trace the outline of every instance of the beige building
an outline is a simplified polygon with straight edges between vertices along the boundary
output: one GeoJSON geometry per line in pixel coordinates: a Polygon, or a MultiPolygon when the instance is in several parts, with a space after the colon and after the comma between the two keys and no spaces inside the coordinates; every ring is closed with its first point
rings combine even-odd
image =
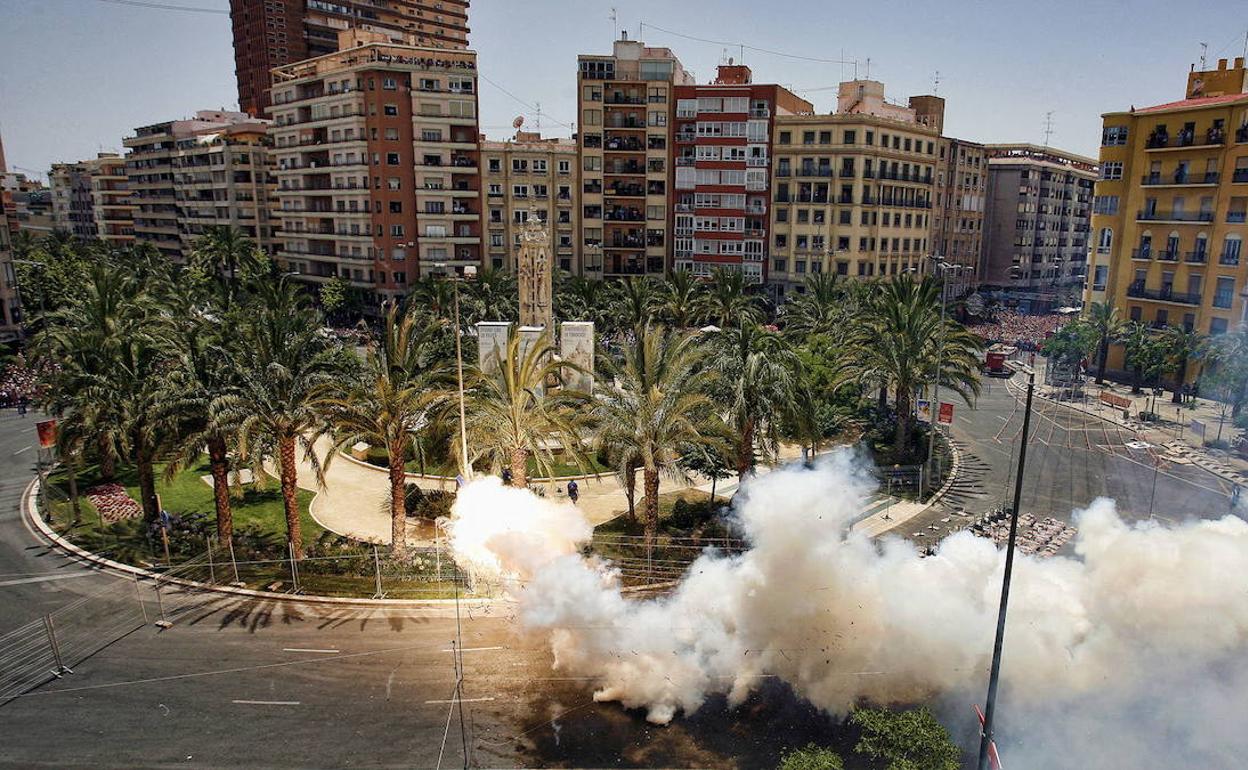
{"type": "Polygon", "coordinates": [[[669,129],[674,113],[673,87],[695,83],[670,49],[651,47],[624,37],[614,42],[612,55],[582,55],[578,57],[578,117],[581,169],[581,219],[578,249],[581,253],[581,273],[588,277],[618,277],[634,275],[662,275],[666,270],[672,242],[669,236],[673,176],[669,163],[669,129]]]}
{"type": "Polygon", "coordinates": [[[777,300],[793,289],[800,291],[809,275],[824,272],[857,277],[895,275],[910,269],[924,270],[932,250],[932,218],[944,101],[934,97],[914,97],[907,108],[884,101],[882,83],[861,80],[840,84],[837,114],[778,115],[775,124],[769,283],[777,300]]]}
{"type": "Polygon", "coordinates": [[[133,215],[136,208],[129,200],[124,158],[115,153],[100,153],[97,158],[73,163],[54,164],[49,175],[55,228],[82,238],[98,238],[109,242],[121,244],[133,242],[133,215]]]}
{"type": "Polygon", "coordinates": [[[988,213],[980,282],[1025,310],[1038,312],[1078,302],[1086,273],[1093,186],[1096,176],[1096,160],[1050,147],[1027,144],[989,144],[988,213]]]}
{"type": "Polygon", "coordinates": [[[343,31],[338,52],[273,70],[272,141],[276,167],[278,208],[282,229],[279,259],[313,283],[338,276],[380,298],[401,295],[421,275],[453,273],[482,266],[481,202],[476,57],[472,51],[439,50],[389,43],[382,34],[343,31]]]}
{"type": "Polygon", "coordinates": [[[137,243],[150,243],[172,259],[184,262],[193,242],[210,226],[235,226],[265,250],[272,250],[274,223],[270,220],[269,203],[272,186],[268,164],[267,121],[255,120],[245,113],[199,110],[194,118],[159,123],[136,129],[136,136],[125,138],[127,186],[134,206],[134,236],[137,243]]]}
{"type": "MultiPolygon", "coordinates": [[[[1243,321],[1248,310],[1244,295],[1248,287],[1248,262],[1243,245],[1248,236],[1248,70],[1243,59],[1219,60],[1215,70],[1189,72],[1184,100],[1104,114],[1099,180],[1095,186],[1092,263],[1086,298],[1111,303],[1123,317],[1162,329],[1173,326],[1219,336],[1243,321]]],[[[1110,352],[1109,367],[1124,369],[1120,346],[1110,352]]],[[[1188,367],[1189,379],[1198,376],[1198,366],[1188,367]]]]}
{"type": "Polygon", "coordinates": [[[573,139],[542,139],[537,132],[518,131],[511,141],[481,141],[482,180],[486,193],[485,202],[488,268],[515,270],[523,226],[533,211],[548,225],[553,270],[580,275],[581,271],[575,246],[579,219],[579,190],[577,144],[573,139]]]}
{"type": "Polygon", "coordinates": [[[986,147],[982,144],[953,138],[941,138],[937,169],[934,206],[932,212],[932,251],[950,263],[963,266],[964,271],[949,274],[950,285],[956,295],[975,288],[982,257],[988,174],[986,147]]]}

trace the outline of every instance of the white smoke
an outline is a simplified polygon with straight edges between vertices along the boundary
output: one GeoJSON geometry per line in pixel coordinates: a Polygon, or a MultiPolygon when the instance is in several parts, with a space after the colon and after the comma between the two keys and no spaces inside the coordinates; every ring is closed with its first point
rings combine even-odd
{"type": "MultiPolygon", "coordinates": [[[[983,700],[1005,559],[992,542],[964,532],[950,537],[927,559],[902,540],[871,541],[849,529],[873,485],[850,451],[834,453],[813,469],[787,468],[753,479],[738,496],[734,512],[751,548],[738,556],[703,554],[670,596],[642,601],[625,598],[610,565],[578,555],[593,533],[577,510],[484,480],[463,489],[453,513],[452,542],[460,559],[519,581],[515,597],[526,628],[549,631],[557,669],[598,681],[595,697],[646,710],[649,721],[663,724],[719,692],[738,704],[767,676],[780,677],[811,702],[835,714],[861,703],[961,702],[955,719],[973,720],[969,704],[983,700]]],[[[1100,499],[1077,514],[1076,558],[1016,557],[999,704],[998,741],[1019,767],[1230,767],[1248,751],[1248,738],[1238,725],[1248,711],[1248,663],[1248,524],[1238,518],[1190,522],[1174,528],[1122,522],[1110,500],[1100,499]]]]}

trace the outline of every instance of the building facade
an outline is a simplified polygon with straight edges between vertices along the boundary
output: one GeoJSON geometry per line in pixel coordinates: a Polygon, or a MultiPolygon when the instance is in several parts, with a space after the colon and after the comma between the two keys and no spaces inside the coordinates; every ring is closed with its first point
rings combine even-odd
{"type": "Polygon", "coordinates": [[[836,114],[778,115],[775,126],[773,194],[771,200],[768,288],[777,300],[792,291],[804,291],[804,283],[811,274],[832,272],[842,276],[871,277],[926,270],[926,257],[932,253],[932,217],[944,101],[934,97],[922,102],[916,96],[907,107],[883,99],[883,83],[861,80],[841,83],[836,114]]]}
{"type": "MultiPolygon", "coordinates": [[[[674,269],[690,270],[696,276],[708,276],[716,267],[742,271],[750,281],[762,283],[766,275],[770,222],[768,215],[772,178],[770,173],[774,127],[778,115],[811,114],[814,106],[778,85],[753,84],[749,67],[731,64],[719,66],[715,81],[706,85],[674,85],[675,109],[672,134],[673,193],[672,249],[674,269]]],[[[653,237],[647,228],[647,243],[653,237]]]]}
{"type": "MultiPolygon", "coordinates": [[[[1242,57],[1229,66],[1223,58],[1214,71],[1190,71],[1185,100],[1145,108],[1104,114],[1100,180],[1096,182],[1095,212],[1092,221],[1094,247],[1087,299],[1112,303],[1125,318],[1161,328],[1178,326],[1214,336],[1226,332],[1244,319],[1248,269],[1243,243],[1248,236],[1248,70],[1242,57]]],[[[1123,369],[1121,348],[1111,351],[1110,368],[1123,369]]]]}
{"type": "Polygon", "coordinates": [[[940,142],[939,159],[936,176],[936,192],[932,217],[933,224],[931,242],[933,251],[950,263],[962,266],[963,270],[949,277],[951,289],[958,296],[976,287],[982,258],[988,175],[986,147],[982,144],[953,138],[942,138],[940,142]]]}
{"type": "Polygon", "coordinates": [[[135,242],[151,244],[175,261],[185,261],[195,240],[211,226],[235,227],[266,251],[274,249],[273,224],[269,209],[273,186],[268,149],[268,121],[255,120],[245,113],[200,110],[192,119],[168,121],[138,128],[134,136],[126,138],[126,183],[133,209],[133,230],[135,242]]]}
{"type": "Polygon", "coordinates": [[[130,202],[124,158],[114,153],[100,153],[97,158],[73,163],[54,164],[49,175],[55,228],[82,238],[96,238],[113,243],[122,244],[133,242],[133,215],[136,207],[130,202]]]}
{"type": "Polygon", "coordinates": [[[231,18],[240,109],[256,117],[265,117],[270,103],[271,71],[275,68],[338,51],[338,33],[347,28],[379,33],[392,42],[422,47],[464,49],[468,47],[468,0],[266,0],[230,0],[231,18]]]}
{"type": "Polygon", "coordinates": [[[582,274],[589,277],[615,277],[664,274],[668,266],[672,171],[669,161],[669,137],[673,114],[675,87],[694,85],[693,79],[670,49],[649,47],[625,37],[615,42],[610,56],[582,55],[578,57],[578,114],[581,190],[581,222],[578,243],[582,274]]]}
{"type": "Polygon", "coordinates": [[[1097,175],[1095,159],[1043,146],[1027,144],[988,144],[988,210],[979,283],[1025,311],[1039,312],[1078,302],[1086,274],[1093,187],[1097,175]]]}
{"type": "Polygon", "coordinates": [[[569,139],[542,139],[538,133],[518,131],[511,141],[481,141],[482,181],[486,193],[485,200],[488,268],[515,270],[524,225],[533,213],[546,223],[553,269],[575,275],[582,274],[576,241],[579,224],[579,167],[576,141],[569,139]]]}
{"type": "MultiPolygon", "coordinates": [[[[16,224],[8,218],[11,204],[10,192],[5,184],[0,190],[0,276],[0,342],[11,342],[19,339],[22,333],[21,329],[22,311],[12,248],[12,237],[16,230],[16,224]]],[[[7,170],[2,139],[0,139],[0,180],[7,180],[7,170]]]]}
{"type": "Polygon", "coordinates": [[[273,70],[274,120],[271,132],[276,163],[278,214],[282,228],[279,260],[311,282],[323,282],[336,275],[380,298],[404,294],[409,283],[429,273],[444,274],[482,265],[481,190],[475,52],[451,51],[391,44],[383,34],[343,31],[339,52],[273,70]]]}

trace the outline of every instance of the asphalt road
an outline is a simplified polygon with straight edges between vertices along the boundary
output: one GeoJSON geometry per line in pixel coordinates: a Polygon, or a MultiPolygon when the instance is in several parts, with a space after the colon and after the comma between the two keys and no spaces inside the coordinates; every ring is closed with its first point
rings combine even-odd
{"type": "MultiPolygon", "coordinates": [[[[1232,484],[1196,466],[1178,464],[1161,459],[1158,446],[1140,446],[1136,435],[1113,422],[1057,402],[1036,398],[1033,404],[1022,497],[1021,510],[1070,522],[1073,512],[1101,496],[1115,499],[1120,513],[1127,521],[1155,518],[1169,524],[1191,518],[1218,518],[1230,512],[1232,484]]],[[[949,527],[979,516],[998,505],[1012,503],[1024,409],[1025,381],[1020,373],[1009,382],[1003,379],[985,379],[985,389],[972,408],[958,402],[951,436],[963,454],[964,472],[941,503],[902,526],[901,534],[929,545],[940,538],[949,527]]]]}
{"type": "MultiPolygon", "coordinates": [[[[154,621],[157,609],[149,588],[140,608],[133,583],[84,567],[43,544],[21,519],[17,504],[34,471],[33,421],[0,411],[0,633],[62,607],[58,633],[100,649],[65,674],[0,707],[0,767],[439,767],[562,766],[772,766],[783,747],[799,746],[835,732],[836,726],[777,684],[731,711],[721,699],[664,729],[647,725],[643,714],[592,701],[592,683],[566,678],[556,672],[544,637],[519,633],[504,604],[462,612],[464,722],[450,710],[455,681],[451,643],[457,636],[454,608],[383,610],[233,599],[190,599],[167,631],[133,620],[144,609],[154,621]]],[[[182,600],[165,594],[167,608],[182,600]]]]}

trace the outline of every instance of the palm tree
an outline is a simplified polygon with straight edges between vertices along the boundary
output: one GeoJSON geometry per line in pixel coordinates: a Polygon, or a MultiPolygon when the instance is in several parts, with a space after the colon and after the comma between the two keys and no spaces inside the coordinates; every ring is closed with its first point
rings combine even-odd
{"type": "Polygon", "coordinates": [[[330,402],[338,447],[350,446],[361,441],[385,447],[388,457],[392,553],[400,557],[406,554],[405,459],[408,449],[414,447],[413,436],[426,425],[430,406],[444,395],[438,386],[441,374],[430,354],[428,342],[437,332],[432,326],[436,321],[418,325],[416,315],[410,311],[402,313],[393,305],[386,309],[379,339],[369,345],[361,378],[346,384],[330,402]]]}
{"type": "Polygon", "coordinates": [[[1110,344],[1120,335],[1123,329],[1124,323],[1116,308],[1108,303],[1092,303],[1087,314],[1086,321],[1095,332],[1097,340],[1097,372],[1095,380],[1096,384],[1103,384],[1110,344]]]}
{"type": "Polygon", "coordinates": [[[786,334],[799,338],[817,334],[826,334],[837,330],[848,317],[846,294],[835,273],[824,273],[820,272],[807,277],[804,293],[794,295],[787,300],[783,308],[786,334]]]}
{"type": "Polygon", "coordinates": [[[1172,403],[1183,404],[1183,390],[1190,361],[1201,358],[1208,348],[1208,338],[1199,332],[1181,327],[1168,327],[1165,333],[1165,346],[1168,352],[1167,364],[1175,374],[1172,403]]]}
{"type": "Polygon", "coordinates": [[[647,548],[653,544],[658,527],[660,476],[675,473],[682,447],[712,440],[717,433],[717,422],[709,392],[712,372],[703,365],[703,356],[693,336],[683,336],[660,327],[646,325],[624,350],[622,361],[612,364],[615,385],[603,394],[596,407],[597,419],[602,428],[596,439],[599,445],[621,458],[622,467],[642,468],[644,500],[643,520],[647,548]]]}
{"type": "Polygon", "coordinates": [[[616,308],[617,326],[622,329],[638,330],[653,320],[659,300],[658,288],[655,281],[646,277],[628,277],[621,283],[616,308]]]}
{"type": "Polygon", "coordinates": [[[504,351],[499,351],[487,367],[473,366],[467,376],[470,395],[467,424],[469,441],[494,471],[504,467],[510,467],[513,486],[526,487],[528,482],[527,463],[532,458],[540,475],[551,476],[555,458],[550,445],[555,441],[561,443],[566,454],[584,468],[590,466],[582,447],[582,433],[587,421],[583,411],[586,394],[548,386],[559,379],[561,370],[580,368],[557,360],[548,332],[531,341],[513,332],[504,351]]]}
{"type": "Polygon", "coordinates": [[[276,457],[289,543],[297,557],[302,551],[301,524],[298,504],[296,447],[301,448],[319,482],[323,482],[323,466],[314,449],[316,440],[327,433],[335,378],[341,374],[340,362],[319,331],[320,321],[296,288],[285,280],[255,282],[251,291],[252,299],[246,311],[250,317],[237,331],[241,345],[240,381],[230,392],[215,401],[212,418],[220,424],[235,425],[240,457],[257,465],[266,454],[276,457]]]}
{"type": "Polygon", "coordinates": [[[657,308],[659,315],[678,329],[686,329],[694,326],[700,310],[705,289],[704,284],[688,270],[676,270],[669,275],[667,279],[660,287],[657,308]]]}
{"type": "Polygon", "coordinates": [[[223,307],[227,312],[231,307],[240,271],[247,276],[259,274],[267,258],[240,229],[229,226],[210,226],[194,243],[191,250],[189,263],[191,268],[217,284],[223,307]]]}
{"type": "Polygon", "coordinates": [[[1149,326],[1140,322],[1129,322],[1123,329],[1120,340],[1124,346],[1126,363],[1133,373],[1132,394],[1140,394],[1146,379],[1155,375],[1158,369],[1164,362],[1164,355],[1158,337],[1149,326]]]}
{"type": "Polygon", "coordinates": [[[475,280],[465,282],[460,286],[461,318],[465,327],[470,327],[481,321],[511,320],[519,316],[519,301],[515,274],[500,270],[488,269],[481,272],[475,280]]]}
{"type": "Polygon", "coordinates": [[[754,469],[757,452],[768,458],[775,455],[778,445],[777,430],[781,418],[792,405],[797,362],[791,350],[780,335],[755,325],[748,325],[737,328],[726,328],[710,335],[711,351],[709,367],[718,375],[715,386],[717,403],[728,405],[727,421],[735,431],[736,445],[734,449],[736,471],[743,477],[754,469]]]}
{"type": "Polygon", "coordinates": [[[759,323],[763,317],[760,297],[750,293],[750,287],[742,271],[725,268],[716,268],[713,272],[708,291],[704,294],[701,311],[705,319],[717,325],[722,329],[759,323]]]}
{"type": "Polygon", "coordinates": [[[929,276],[919,280],[905,274],[880,284],[863,308],[864,318],[847,333],[848,351],[844,374],[863,383],[893,391],[896,416],[895,451],[902,456],[910,449],[912,395],[918,386],[933,377],[938,352],[940,386],[950,388],[968,402],[979,392],[979,370],[982,341],[951,318],[941,324],[939,283],[929,276]]]}
{"type": "Polygon", "coordinates": [[[580,276],[572,276],[560,281],[556,287],[554,298],[555,311],[558,318],[562,320],[579,321],[592,321],[601,335],[608,335],[614,328],[614,309],[617,299],[618,290],[616,284],[607,281],[590,279],[580,276]]]}
{"type": "Polygon", "coordinates": [[[1248,324],[1240,324],[1230,331],[1217,337],[1210,341],[1206,367],[1202,374],[1202,381],[1208,380],[1211,387],[1225,394],[1231,404],[1233,418],[1238,418],[1244,403],[1248,401],[1248,324]]]}

